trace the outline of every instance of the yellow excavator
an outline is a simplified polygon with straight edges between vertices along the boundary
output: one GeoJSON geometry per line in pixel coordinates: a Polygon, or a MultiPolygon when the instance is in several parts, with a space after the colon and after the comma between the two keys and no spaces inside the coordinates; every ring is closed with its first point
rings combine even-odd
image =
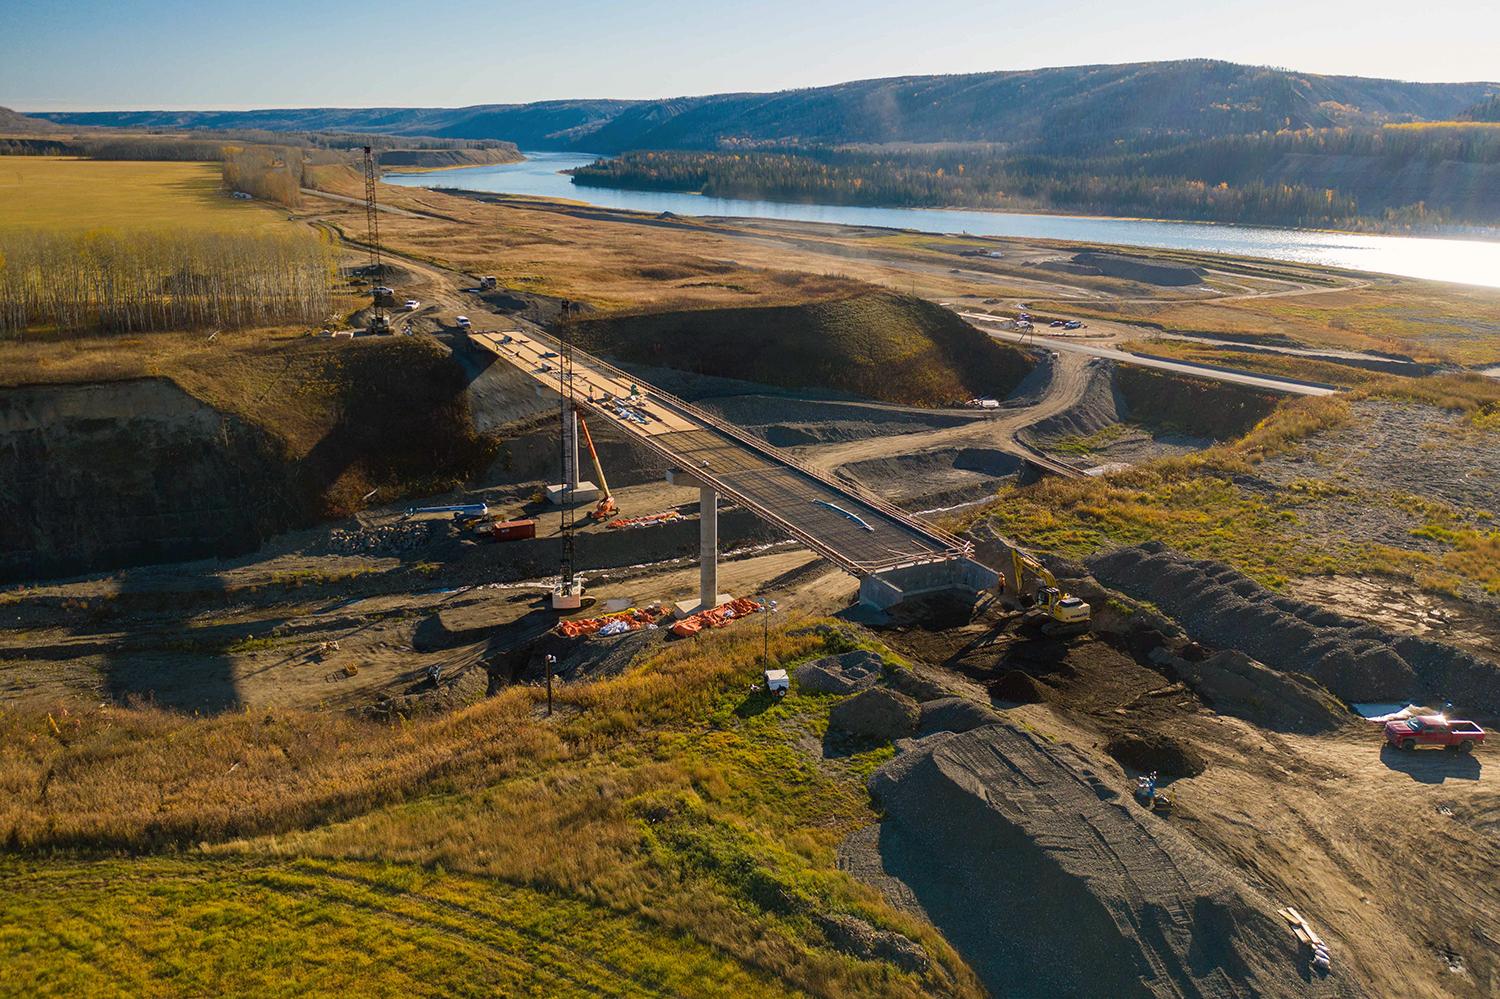
{"type": "Polygon", "coordinates": [[[595,521],[602,521],[619,514],[618,506],[612,495],[593,441],[582,413],[577,413],[578,423],[591,458],[598,482],[600,498],[595,508],[588,516],[595,521]]]}
{"type": "Polygon", "coordinates": [[[1089,629],[1091,621],[1091,607],[1087,602],[1060,589],[1054,576],[1039,560],[1015,547],[1011,547],[1012,568],[1009,577],[1001,582],[1003,594],[1010,597],[1023,607],[1034,607],[1045,613],[1046,619],[1042,627],[1044,634],[1056,636],[1081,634],[1089,629]]]}

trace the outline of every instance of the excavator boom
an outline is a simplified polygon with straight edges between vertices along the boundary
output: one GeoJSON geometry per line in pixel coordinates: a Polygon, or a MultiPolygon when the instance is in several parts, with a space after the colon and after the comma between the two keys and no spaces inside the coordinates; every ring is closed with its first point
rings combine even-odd
{"type": "Polygon", "coordinates": [[[1091,608],[1089,604],[1059,588],[1055,576],[1040,561],[1016,547],[1011,547],[1012,571],[1008,583],[1017,602],[1023,602],[1027,591],[1026,579],[1028,575],[1037,581],[1036,597],[1038,605],[1045,610],[1049,618],[1046,627],[1057,633],[1071,633],[1087,630],[1091,621],[1091,608]]]}

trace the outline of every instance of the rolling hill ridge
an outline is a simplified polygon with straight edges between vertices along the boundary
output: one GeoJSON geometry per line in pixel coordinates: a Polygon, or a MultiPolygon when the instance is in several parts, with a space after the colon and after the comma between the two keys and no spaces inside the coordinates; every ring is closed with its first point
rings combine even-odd
{"type": "Polygon", "coordinates": [[[646,101],[570,100],[444,108],[295,109],[234,112],[218,111],[58,112],[39,115],[60,124],[161,128],[254,128],[274,130],[326,130],[509,140],[525,148],[585,150],[604,153],[636,149],[704,149],[804,144],[982,142],[1031,146],[1059,152],[1085,151],[1119,139],[1166,142],[1252,132],[1454,118],[1500,92],[1498,83],[1419,83],[1302,73],[1209,60],[1179,61],[879,79],[774,93],[736,93],[646,101]]]}

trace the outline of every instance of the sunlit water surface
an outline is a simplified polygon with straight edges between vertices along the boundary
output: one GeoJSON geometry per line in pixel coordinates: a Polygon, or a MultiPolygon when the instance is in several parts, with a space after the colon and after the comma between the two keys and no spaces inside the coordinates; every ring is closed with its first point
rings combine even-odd
{"type": "Polygon", "coordinates": [[[574,200],[606,208],[684,215],[759,218],[909,229],[929,232],[1039,238],[1157,248],[1205,251],[1495,287],[1500,287],[1500,240],[1372,235],[1209,223],[1178,222],[943,209],[874,208],[715,198],[694,194],[643,191],[575,185],[562,171],[591,162],[598,157],[582,153],[528,152],[522,163],[384,176],[388,183],[416,187],[443,187],[574,200]]]}

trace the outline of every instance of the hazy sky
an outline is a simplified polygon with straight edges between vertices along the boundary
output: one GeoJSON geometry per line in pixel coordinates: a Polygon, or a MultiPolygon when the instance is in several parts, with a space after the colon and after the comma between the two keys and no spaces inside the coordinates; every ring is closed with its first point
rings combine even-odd
{"type": "Polygon", "coordinates": [[[456,1],[434,3],[337,0],[0,0],[0,105],[26,110],[458,105],[575,97],[657,97],[741,90],[772,90],[886,76],[1204,57],[1322,72],[1436,81],[1500,80],[1500,0],[1259,0],[1048,0],[989,2],[949,0],[743,0],[729,5],[706,0],[538,0],[532,3],[456,1]]]}

